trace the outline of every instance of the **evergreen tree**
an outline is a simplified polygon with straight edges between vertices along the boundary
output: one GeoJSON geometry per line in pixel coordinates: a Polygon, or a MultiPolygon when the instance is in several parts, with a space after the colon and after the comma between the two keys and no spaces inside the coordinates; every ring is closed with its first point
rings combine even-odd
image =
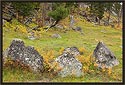
{"type": "Polygon", "coordinates": [[[59,3],[55,3],[53,6],[53,11],[49,12],[48,15],[53,18],[56,22],[52,25],[51,24],[50,28],[55,26],[60,20],[66,18],[68,16],[69,12],[70,11],[66,8],[65,7],[64,3],[60,3],[59,5],[59,3]]]}
{"type": "Polygon", "coordinates": [[[32,2],[34,3],[30,2],[12,2],[12,4],[14,8],[15,10],[16,8],[16,10],[19,14],[20,15],[24,16],[28,16],[32,13],[30,12],[34,10],[34,8],[39,4],[37,3],[36,3],[32,2]]]}
{"type": "Polygon", "coordinates": [[[95,16],[97,17],[95,18],[98,18],[98,21],[100,25],[100,21],[104,16],[103,17],[104,11],[104,3],[98,2],[94,3],[96,2],[92,2],[88,3],[90,4],[90,13],[95,16]]]}

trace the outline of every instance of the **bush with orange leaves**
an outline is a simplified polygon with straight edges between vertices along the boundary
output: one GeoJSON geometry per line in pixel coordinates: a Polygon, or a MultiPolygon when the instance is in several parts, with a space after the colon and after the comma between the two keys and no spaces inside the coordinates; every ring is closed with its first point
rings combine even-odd
{"type": "Polygon", "coordinates": [[[80,54],[84,54],[82,53],[87,52],[87,50],[85,48],[81,47],[79,48],[80,54]]]}
{"type": "Polygon", "coordinates": [[[61,47],[60,51],[59,49],[59,54],[62,54],[65,48],[63,47],[61,47]]]}
{"type": "MultiPolygon", "coordinates": [[[[77,57],[80,62],[82,62],[83,66],[83,72],[86,73],[93,73],[94,72],[98,74],[99,73],[103,73],[109,75],[113,74],[112,73],[112,68],[106,68],[104,65],[102,69],[100,69],[99,70],[98,65],[95,61],[97,61],[94,59],[96,58],[92,56],[93,54],[93,52],[92,52],[87,56],[83,55],[83,54],[77,57]]],[[[79,48],[79,51],[82,52],[89,52],[87,50],[83,48],[79,48]]]]}
{"type": "Polygon", "coordinates": [[[63,68],[60,68],[58,64],[55,60],[54,57],[55,57],[54,54],[55,53],[54,50],[49,50],[51,51],[43,52],[42,55],[44,59],[44,62],[45,72],[51,72],[55,74],[63,68]]]}
{"type": "Polygon", "coordinates": [[[7,57],[5,62],[4,60],[3,67],[14,69],[13,68],[24,70],[30,72],[31,72],[31,70],[29,66],[27,65],[26,65],[18,60],[13,60],[9,58],[8,59],[7,57]]]}
{"type": "Polygon", "coordinates": [[[84,73],[88,73],[93,72],[94,69],[95,71],[94,67],[94,63],[93,62],[94,58],[92,57],[92,53],[91,53],[87,56],[81,55],[77,57],[79,61],[83,64],[83,71],[84,73]]]}
{"type": "Polygon", "coordinates": [[[17,25],[18,30],[19,28],[18,32],[22,32],[20,33],[27,34],[28,33],[25,26],[19,25],[17,25]]]}

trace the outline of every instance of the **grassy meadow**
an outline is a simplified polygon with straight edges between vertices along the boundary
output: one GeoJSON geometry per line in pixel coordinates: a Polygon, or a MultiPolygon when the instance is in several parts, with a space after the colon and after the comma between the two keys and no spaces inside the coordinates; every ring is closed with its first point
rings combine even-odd
{"type": "MultiPolygon", "coordinates": [[[[88,69],[88,71],[84,72],[84,76],[80,77],[69,76],[65,78],[62,78],[58,76],[51,75],[51,72],[46,72],[39,74],[34,73],[19,69],[20,68],[3,67],[3,82],[121,82],[122,80],[122,30],[120,29],[116,29],[112,28],[109,26],[101,26],[95,25],[84,20],[79,17],[76,18],[76,24],[74,25],[81,27],[83,31],[84,35],[81,35],[80,33],[73,30],[67,31],[66,33],[62,30],[53,28],[48,30],[47,32],[41,28],[42,30],[39,32],[35,32],[37,33],[35,34],[40,36],[39,39],[34,40],[30,40],[27,38],[28,34],[25,29],[26,27],[19,23],[15,19],[10,23],[6,22],[4,27],[3,28],[3,50],[4,50],[10,45],[11,41],[15,38],[19,38],[23,40],[26,46],[33,46],[38,50],[45,60],[50,58],[45,56],[44,56],[47,52],[52,51],[53,51],[53,59],[54,59],[59,56],[61,51],[59,51],[63,48],[74,46],[80,49],[83,51],[83,55],[85,58],[92,53],[99,41],[103,41],[106,45],[115,55],[119,62],[119,65],[112,68],[112,70],[110,74],[109,73],[108,75],[106,71],[97,71],[97,69],[91,69],[93,70],[88,69]],[[56,33],[60,34],[62,38],[56,39],[57,38],[52,38],[51,35],[53,34],[56,33]],[[16,32],[15,33],[14,29],[17,25],[19,28],[20,29],[16,32]]],[[[68,22],[65,21],[65,20],[61,22],[63,22],[67,24],[68,27],[68,22]]],[[[84,59],[82,59],[80,60],[84,62],[84,59]]]]}

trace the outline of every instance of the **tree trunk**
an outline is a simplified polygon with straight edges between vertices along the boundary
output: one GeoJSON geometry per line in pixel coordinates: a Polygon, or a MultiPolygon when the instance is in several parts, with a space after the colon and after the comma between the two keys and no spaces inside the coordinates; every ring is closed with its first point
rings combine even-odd
{"type": "Polygon", "coordinates": [[[50,28],[54,27],[59,21],[58,19],[56,22],[55,20],[55,23],[50,26],[50,28]]]}
{"type": "Polygon", "coordinates": [[[45,31],[47,31],[51,28],[55,26],[57,24],[59,24],[57,23],[61,20],[57,20],[45,31]]]}
{"type": "Polygon", "coordinates": [[[117,17],[118,20],[117,21],[118,26],[117,24],[118,29],[120,27],[120,23],[121,15],[121,11],[120,9],[117,17]]]}
{"type": "Polygon", "coordinates": [[[119,24],[117,26],[119,29],[120,25],[120,16],[116,17],[118,18],[117,24],[119,24]]]}
{"type": "Polygon", "coordinates": [[[41,27],[43,26],[44,18],[44,9],[43,11],[44,7],[44,3],[40,3],[40,8],[37,14],[37,17],[36,15],[38,25],[41,27]]]}
{"type": "Polygon", "coordinates": [[[98,23],[100,26],[100,19],[98,19],[98,23]]]}
{"type": "Polygon", "coordinates": [[[118,19],[117,23],[118,23],[117,27],[120,28],[121,19],[122,15],[122,4],[118,13],[117,19],[118,19]]]}
{"type": "Polygon", "coordinates": [[[16,17],[17,21],[18,19],[19,15],[18,17],[18,12],[16,12],[16,17]]]}
{"type": "Polygon", "coordinates": [[[108,25],[111,23],[109,22],[110,20],[110,13],[109,11],[108,21],[108,25]]]}
{"type": "Polygon", "coordinates": [[[45,3],[43,3],[42,6],[42,26],[44,26],[45,19],[44,21],[45,14],[45,3]]]}

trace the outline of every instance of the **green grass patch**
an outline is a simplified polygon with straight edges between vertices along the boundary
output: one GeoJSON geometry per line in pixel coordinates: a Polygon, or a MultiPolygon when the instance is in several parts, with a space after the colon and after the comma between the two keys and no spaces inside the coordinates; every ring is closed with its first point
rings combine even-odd
{"type": "MultiPolygon", "coordinates": [[[[25,73],[25,70],[24,72],[19,69],[11,69],[3,68],[3,81],[6,82],[19,82],[32,81],[39,82],[45,80],[45,81],[58,82],[108,82],[117,81],[121,82],[122,80],[122,48],[119,46],[122,46],[122,40],[120,39],[122,36],[122,30],[117,30],[112,28],[108,26],[107,27],[103,26],[95,26],[92,24],[88,22],[84,21],[85,22],[79,20],[76,24],[76,26],[80,26],[82,29],[84,33],[84,35],[82,35],[78,32],[73,31],[69,31],[65,33],[60,30],[54,30],[50,29],[49,31],[45,32],[41,32],[41,38],[34,40],[30,40],[27,38],[28,34],[23,34],[19,32],[14,32],[13,28],[12,30],[11,28],[11,24],[8,24],[7,22],[7,26],[3,27],[3,50],[4,50],[10,45],[11,41],[15,38],[19,38],[23,40],[26,46],[34,46],[35,48],[39,48],[43,50],[44,51],[55,50],[55,57],[59,56],[59,51],[62,47],[66,48],[67,47],[75,46],[79,48],[82,47],[84,48],[89,52],[84,54],[87,55],[89,55],[95,48],[99,41],[103,41],[107,46],[116,56],[116,57],[120,63],[118,66],[114,67],[113,68],[116,78],[113,78],[108,76],[104,74],[98,74],[95,72],[91,74],[84,74],[84,76],[79,78],[78,78],[71,76],[64,78],[63,78],[56,76],[49,80],[49,76],[48,76],[44,73],[43,75],[47,77],[41,77],[41,75],[36,74],[28,72],[25,73]],[[55,33],[59,33],[60,34],[62,38],[58,39],[54,38],[51,38],[51,35],[55,33]]],[[[22,25],[15,20],[12,22],[14,28],[14,23],[17,23],[17,25],[22,25]]],[[[35,26],[33,23],[32,26],[35,26]]],[[[41,53],[40,53],[41,55],[43,54],[41,53]]]]}

